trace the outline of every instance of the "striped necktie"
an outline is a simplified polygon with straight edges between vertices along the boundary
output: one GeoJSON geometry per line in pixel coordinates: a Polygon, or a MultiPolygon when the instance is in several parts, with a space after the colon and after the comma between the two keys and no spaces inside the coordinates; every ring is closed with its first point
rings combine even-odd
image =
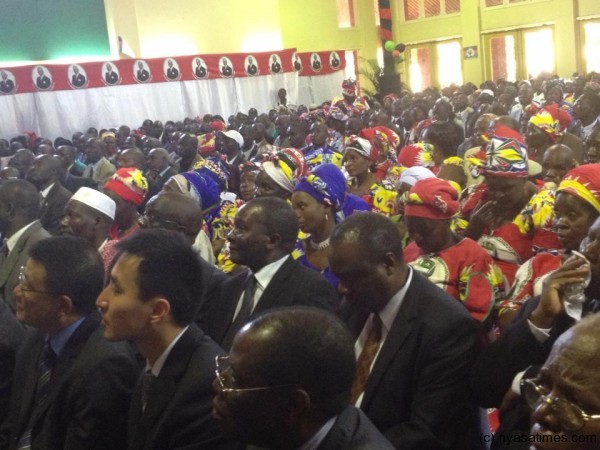
{"type": "Polygon", "coordinates": [[[360,395],[364,392],[370,372],[372,364],[379,349],[382,336],[382,322],[379,314],[374,314],[369,332],[365,344],[357,361],[357,368],[351,391],[352,397],[352,404],[355,404],[360,395]]]}

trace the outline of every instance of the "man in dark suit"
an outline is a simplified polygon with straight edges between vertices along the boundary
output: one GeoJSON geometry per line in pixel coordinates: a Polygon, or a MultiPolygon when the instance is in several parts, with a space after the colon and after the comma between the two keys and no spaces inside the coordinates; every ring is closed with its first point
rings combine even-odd
{"type": "Polygon", "coordinates": [[[389,450],[394,448],[373,425],[360,409],[350,405],[350,391],[355,370],[353,339],[343,323],[333,315],[317,308],[289,307],[267,312],[258,317],[236,335],[230,356],[218,358],[214,386],[216,395],[213,404],[213,415],[217,418],[224,433],[245,443],[271,449],[289,449],[308,448],[322,450],[337,450],[366,449],[389,450]]]}
{"type": "Polygon", "coordinates": [[[171,80],[177,80],[179,76],[179,72],[177,68],[175,67],[172,59],[169,59],[168,62],[167,77],[171,80]]]}
{"type": "Polygon", "coordinates": [[[29,258],[21,272],[19,284],[15,290],[17,301],[16,315],[19,321],[32,327],[17,356],[15,376],[20,382],[13,385],[10,413],[2,438],[7,449],[126,449],[126,417],[132,389],[140,370],[132,347],[123,343],[109,343],[104,339],[100,327],[100,317],[95,307],[95,300],[103,285],[104,273],[101,257],[93,246],[79,238],[60,236],[40,241],[30,249],[29,258]]]}
{"type": "Polygon", "coordinates": [[[0,92],[7,93],[11,93],[14,89],[15,86],[13,81],[12,80],[8,78],[8,74],[4,71],[0,71],[0,78],[1,76],[0,85],[0,92]]]}
{"type": "Polygon", "coordinates": [[[272,59],[271,68],[271,72],[274,73],[279,73],[281,70],[281,65],[275,55],[273,55],[272,59]]]}
{"type": "Polygon", "coordinates": [[[79,70],[78,66],[74,65],[73,68],[73,72],[71,84],[76,87],[82,87],[86,84],[86,79],[84,75],[79,72],[79,70]]]}
{"type": "Polygon", "coordinates": [[[41,67],[37,67],[38,76],[36,79],[36,86],[41,90],[45,90],[49,88],[51,86],[52,82],[50,78],[46,75],[43,68],[41,67]]]}
{"type": "Polygon", "coordinates": [[[102,139],[92,138],[85,143],[86,167],[82,176],[89,178],[96,182],[101,191],[106,182],[113,176],[116,171],[115,166],[109,162],[105,155],[106,146],[102,139]]]}
{"type": "Polygon", "coordinates": [[[60,223],[63,216],[65,207],[72,194],[58,182],[61,170],[61,163],[59,159],[49,155],[40,155],[36,159],[26,175],[26,180],[33,184],[39,191],[42,198],[40,214],[40,221],[43,227],[52,235],[58,235],[61,227],[60,223]]]}
{"type": "Polygon", "coordinates": [[[195,76],[198,78],[202,78],[206,77],[207,74],[206,69],[201,63],[202,62],[198,59],[196,59],[195,76]]]}
{"type": "MultiPolygon", "coordinates": [[[[510,433],[526,432],[529,426],[531,412],[524,399],[518,399],[521,393],[520,382],[524,379],[537,377],[539,368],[549,355],[554,343],[582,317],[600,312],[600,218],[595,221],[582,245],[582,253],[589,262],[589,267],[582,258],[572,257],[545,279],[541,296],[531,298],[524,304],[515,318],[499,339],[491,344],[482,351],[476,360],[472,370],[471,379],[473,393],[480,405],[487,407],[502,407],[504,413],[500,429],[510,433]],[[585,299],[580,311],[573,310],[565,298],[565,287],[582,282],[588,275],[592,278],[584,292],[585,299]]],[[[566,226],[564,222],[557,222],[560,230],[566,226]]],[[[521,448],[528,448],[525,444],[521,448]]]]}
{"type": "Polygon", "coordinates": [[[205,320],[205,328],[208,334],[227,351],[235,335],[252,317],[261,312],[278,307],[297,305],[314,306],[333,311],[337,302],[337,293],[321,274],[304,266],[292,258],[290,254],[294,248],[298,233],[298,224],[294,211],[284,200],[273,197],[265,197],[252,200],[239,210],[235,218],[234,227],[229,235],[231,260],[235,263],[248,266],[249,271],[245,271],[222,284],[219,300],[214,303],[205,320]]]}
{"type": "Polygon", "coordinates": [[[471,363],[476,354],[478,343],[478,326],[462,305],[407,266],[402,259],[402,239],[395,225],[386,217],[373,213],[356,213],[339,224],[331,238],[330,267],[340,280],[338,291],[346,297],[341,314],[356,337],[355,352],[357,359],[357,372],[352,388],[352,402],[361,408],[373,423],[395,447],[406,449],[471,449],[479,438],[478,410],[469,396],[468,376],[471,363]]]}
{"type": "Polygon", "coordinates": [[[177,172],[170,164],[168,151],[163,148],[154,148],[148,153],[147,160],[147,168],[146,177],[154,182],[159,191],[168,179],[177,174],[177,172]]]}
{"type": "Polygon", "coordinates": [[[0,232],[3,238],[7,239],[0,251],[0,290],[3,297],[14,312],[15,306],[14,288],[18,285],[20,268],[24,265],[27,259],[29,250],[32,245],[41,240],[50,237],[49,233],[44,229],[38,219],[40,210],[40,196],[38,190],[30,183],[24,180],[8,180],[0,183],[0,232]]]}
{"type": "Polygon", "coordinates": [[[202,271],[198,257],[182,236],[171,231],[154,229],[140,231],[116,244],[121,254],[112,267],[108,285],[98,298],[97,305],[101,309],[105,325],[104,334],[109,341],[131,341],[146,360],[146,369],[135,390],[130,409],[128,427],[128,449],[160,450],[170,448],[221,449],[235,448],[237,444],[225,441],[211,415],[213,367],[215,357],[221,354],[221,349],[192,322],[203,288],[202,271]]]}
{"type": "Polygon", "coordinates": [[[144,64],[140,61],[138,61],[138,65],[137,63],[138,69],[136,74],[136,78],[141,82],[145,82],[149,80],[150,75],[148,71],[144,66],[144,64]]]}
{"type": "Polygon", "coordinates": [[[313,56],[312,66],[314,70],[319,71],[321,68],[321,62],[318,56],[316,55],[313,56]]]}
{"type": "Polygon", "coordinates": [[[25,329],[17,320],[14,314],[5,302],[0,301],[0,430],[8,414],[10,397],[16,354],[25,334],[25,329]]]}
{"type": "Polygon", "coordinates": [[[107,71],[104,76],[105,77],[105,81],[109,84],[115,84],[118,80],[119,76],[116,72],[112,70],[112,65],[109,63],[107,63],[106,66],[107,71]]]}
{"type": "Polygon", "coordinates": [[[221,61],[222,65],[221,68],[221,72],[223,76],[228,77],[232,76],[233,72],[232,68],[228,64],[228,60],[224,58],[221,61]]]}
{"type": "Polygon", "coordinates": [[[248,59],[247,73],[252,76],[256,75],[258,72],[258,68],[254,62],[254,58],[250,57],[248,59]]]}

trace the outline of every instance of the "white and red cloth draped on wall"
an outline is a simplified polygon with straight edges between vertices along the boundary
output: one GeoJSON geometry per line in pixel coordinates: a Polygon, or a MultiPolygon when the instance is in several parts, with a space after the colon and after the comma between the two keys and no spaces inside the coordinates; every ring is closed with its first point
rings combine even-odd
{"type": "Polygon", "coordinates": [[[146,118],[164,121],[200,116],[206,113],[219,114],[226,117],[239,111],[246,112],[252,107],[264,112],[277,104],[277,92],[281,87],[287,90],[289,104],[318,104],[339,94],[345,67],[344,50],[300,53],[293,49],[286,50],[247,54],[198,55],[60,65],[49,64],[0,69],[0,115],[0,138],[9,138],[28,130],[51,139],[61,136],[69,137],[76,131],[83,131],[91,126],[106,128],[123,124],[137,128],[146,118]]]}
{"type": "Polygon", "coordinates": [[[280,51],[270,52],[198,55],[145,59],[133,59],[75,64],[53,64],[0,68],[0,94],[6,95],[35,92],[94,88],[138,84],[262,76],[296,72],[301,76],[326,75],[345,69],[344,51],[308,52],[301,53],[292,48],[280,51]]]}

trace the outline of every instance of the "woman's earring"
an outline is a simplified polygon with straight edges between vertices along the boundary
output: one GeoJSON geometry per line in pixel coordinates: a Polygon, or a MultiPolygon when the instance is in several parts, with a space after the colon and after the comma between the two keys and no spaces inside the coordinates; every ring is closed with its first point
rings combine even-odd
{"type": "Polygon", "coordinates": [[[326,211],[325,216],[325,220],[328,221],[328,214],[326,211]]]}

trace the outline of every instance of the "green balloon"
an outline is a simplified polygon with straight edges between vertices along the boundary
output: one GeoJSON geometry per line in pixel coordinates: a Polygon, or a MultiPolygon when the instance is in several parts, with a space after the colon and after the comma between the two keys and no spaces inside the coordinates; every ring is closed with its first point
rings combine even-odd
{"type": "Polygon", "coordinates": [[[385,42],[384,47],[387,52],[392,52],[395,48],[395,44],[393,41],[389,40],[385,42]]]}

